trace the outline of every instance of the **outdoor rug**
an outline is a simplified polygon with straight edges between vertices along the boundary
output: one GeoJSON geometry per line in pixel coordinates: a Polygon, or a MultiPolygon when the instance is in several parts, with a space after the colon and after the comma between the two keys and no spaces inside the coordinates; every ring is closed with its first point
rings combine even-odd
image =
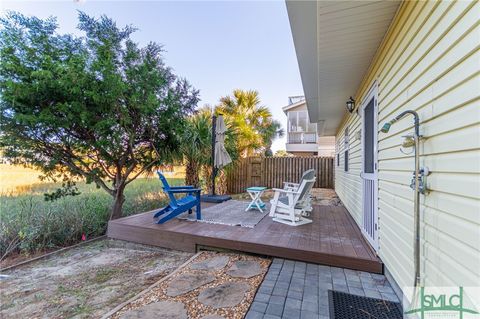
{"type": "MultiPolygon", "coordinates": [[[[265,203],[266,207],[263,209],[263,213],[256,209],[245,210],[250,202],[246,201],[228,200],[228,201],[206,208],[202,209],[201,216],[202,214],[202,220],[198,220],[198,222],[227,225],[232,226],[238,226],[252,228],[262,220],[268,213],[270,209],[270,203],[265,203]]],[[[181,214],[176,218],[192,221],[197,221],[195,211],[189,215],[188,212],[181,214]]]]}
{"type": "Polygon", "coordinates": [[[373,318],[382,319],[399,319],[403,318],[401,305],[398,303],[379,299],[371,298],[335,291],[329,290],[330,319],[369,319],[373,318]]]}

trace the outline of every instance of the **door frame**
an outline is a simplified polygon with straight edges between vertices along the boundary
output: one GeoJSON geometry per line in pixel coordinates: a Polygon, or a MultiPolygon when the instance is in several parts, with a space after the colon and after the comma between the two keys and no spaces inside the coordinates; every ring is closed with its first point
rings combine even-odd
{"type": "Polygon", "coordinates": [[[362,164],[361,168],[362,186],[362,225],[361,229],[362,233],[374,250],[378,253],[379,245],[379,235],[378,237],[379,229],[378,206],[379,189],[378,184],[378,83],[376,80],[371,86],[368,92],[362,100],[360,105],[361,117],[361,154],[362,164]],[[374,117],[373,122],[375,126],[373,139],[374,161],[374,173],[365,173],[365,147],[364,143],[365,133],[365,122],[364,109],[373,98],[374,102],[374,117]],[[374,184],[373,216],[375,235],[372,239],[369,234],[363,229],[365,213],[363,209],[365,201],[365,189],[363,180],[366,175],[373,180],[374,184]]]}

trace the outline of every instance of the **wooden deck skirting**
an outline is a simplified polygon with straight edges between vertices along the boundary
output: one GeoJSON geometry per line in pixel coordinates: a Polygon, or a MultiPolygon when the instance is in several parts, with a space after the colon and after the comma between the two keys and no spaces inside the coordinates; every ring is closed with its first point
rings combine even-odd
{"type": "Polygon", "coordinates": [[[378,273],[383,273],[383,264],[363,238],[360,230],[344,207],[324,206],[315,206],[312,215],[313,223],[301,226],[294,227],[275,222],[267,216],[258,223],[254,228],[250,228],[202,223],[174,219],[162,225],[154,224],[152,211],[115,220],[109,222],[107,236],[111,238],[191,252],[196,252],[199,246],[204,246],[234,250],[333,266],[378,273]]]}

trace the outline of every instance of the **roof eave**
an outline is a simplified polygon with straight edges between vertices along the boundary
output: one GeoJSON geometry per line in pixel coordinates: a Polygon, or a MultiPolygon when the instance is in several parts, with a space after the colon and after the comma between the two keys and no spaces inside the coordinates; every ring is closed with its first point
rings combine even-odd
{"type": "Polygon", "coordinates": [[[304,1],[287,0],[286,4],[296,52],[307,107],[311,121],[323,122],[323,135],[334,135],[345,114],[345,102],[350,96],[354,96],[398,8],[401,1],[304,1]]]}

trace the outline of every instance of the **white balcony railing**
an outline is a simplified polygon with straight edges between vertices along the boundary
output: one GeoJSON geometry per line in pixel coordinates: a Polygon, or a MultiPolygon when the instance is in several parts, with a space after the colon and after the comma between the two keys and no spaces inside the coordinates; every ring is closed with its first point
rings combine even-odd
{"type": "Polygon", "coordinates": [[[317,143],[317,136],[316,132],[288,132],[288,136],[287,141],[290,144],[313,144],[317,143]]]}
{"type": "Polygon", "coordinates": [[[288,99],[288,101],[289,105],[305,100],[305,97],[303,96],[290,96],[288,99]]]}

